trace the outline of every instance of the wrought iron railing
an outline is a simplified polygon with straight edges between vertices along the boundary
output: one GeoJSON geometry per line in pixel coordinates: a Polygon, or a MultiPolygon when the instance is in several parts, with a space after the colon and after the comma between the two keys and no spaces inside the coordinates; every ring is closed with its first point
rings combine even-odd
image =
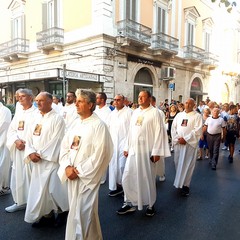
{"type": "Polygon", "coordinates": [[[207,65],[213,65],[213,66],[217,65],[219,61],[219,57],[216,55],[210,52],[205,52],[204,57],[203,63],[207,65]]]}
{"type": "Polygon", "coordinates": [[[138,23],[134,21],[129,19],[124,19],[126,20],[119,21],[117,24],[118,35],[124,37],[126,37],[133,40],[138,41],[145,44],[150,45],[151,43],[151,28],[148,27],[138,23]]]}
{"type": "Polygon", "coordinates": [[[64,29],[63,29],[56,27],[52,27],[54,28],[50,28],[37,33],[37,46],[40,50],[41,49],[44,47],[46,47],[52,45],[63,45],[64,41],[64,29]]]}
{"type": "Polygon", "coordinates": [[[177,53],[178,52],[179,40],[164,33],[154,33],[156,34],[152,34],[152,49],[155,50],[164,50],[177,53]]]}
{"type": "Polygon", "coordinates": [[[188,45],[183,47],[184,54],[184,58],[189,60],[193,60],[202,62],[204,59],[205,50],[200,48],[193,45],[188,45]]]}
{"type": "Polygon", "coordinates": [[[0,44],[0,57],[6,57],[15,54],[25,54],[29,52],[29,40],[21,38],[16,38],[12,40],[4,43],[0,44]]]}

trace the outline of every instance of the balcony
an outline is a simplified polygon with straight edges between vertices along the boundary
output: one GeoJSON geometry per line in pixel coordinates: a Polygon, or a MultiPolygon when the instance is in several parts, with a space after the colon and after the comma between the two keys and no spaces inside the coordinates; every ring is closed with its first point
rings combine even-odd
{"type": "Polygon", "coordinates": [[[209,68],[207,69],[212,70],[214,69],[218,66],[219,60],[218,61],[218,56],[210,52],[205,52],[202,66],[204,67],[202,68],[209,68]]]}
{"type": "Polygon", "coordinates": [[[16,38],[12,40],[1,44],[0,45],[0,58],[7,62],[17,61],[21,59],[25,59],[28,58],[29,48],[29,40],[20,38],[16,38]]]}
{"type": "Polygon", "coordinates": [[[183,47],[183,53],[184,57],[183,58],[185,59],[184,63],[187,64],[199,65],[199,64],[203,63],[205,55],[205,50],[192,45],[188,45],[183,47]]]}
{"type": "Polygon", "coordinates": [[[36,35],[37,39],[37,48],[43,51],[43,53],[48,54],[50,50],[51,51],[55,50],[56,51],[61,51],[63,50],[64,36],[64,30],[60,28],[54,27],[53,27],[37,33],[36,35]]]}
{"type": "Polygon", "coordinates": [[[179,40],[164,33],[154,33],[156,34],[152,34],[152,42],[151,49],[154,51],[154,55],[163,55],[161,54],[168,55],[176,55],[178,54],[178,50],[179,40]]]}
{"type": "Polygon", "coordinates": [[[136,47],[145,48],[150,46],[151,44],[151,28],[148,27],[129,19],[127,19],[117,22],[117,29],[118,31],[117,42],[120,46],[125,47],[136,47]]]}

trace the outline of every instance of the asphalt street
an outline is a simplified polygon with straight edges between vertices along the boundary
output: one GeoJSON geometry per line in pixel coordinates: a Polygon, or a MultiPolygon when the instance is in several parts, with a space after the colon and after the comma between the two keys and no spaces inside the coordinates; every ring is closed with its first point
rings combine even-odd
{"type": "MultiPolygon", "coordinates": [[[[218,165],[216,171],[211,170],[207,159],[201,161],[197,161],[190,189],[190,197],[182,197],[179,193],[173,186],[175,171],[172,157],[166,159],[166,182],[157,182],[157,190],[158,194],[155,206],[157,212],[155,216],[151,217],[145,216],[145,211],[139,211],[126,215],[118,216],[115,211],[122,206],[123,200],[122,196],[116,197],[108,197],[108,184],[101,185],[99,196],[99,213],[102,231],[104,239],[109,240],[156,240],[209,240],[240,240],[240,155],[238,152],[240,145],[238,141],[233,164],[230,164],[227,159],[229,152],[220,150],[220,156],[218,165]]],[[[43,240],[59,240],[64,239],[65,233],[65,227],[59,228],[51,228],[35,229],[31,227],[31,224],[24,222],[24,211],[20,211],[15,213],[6,213],[4,208],[12,204],[12,195],[0,196],[0,240],[20,240],[24,239],[43,240]]]]}

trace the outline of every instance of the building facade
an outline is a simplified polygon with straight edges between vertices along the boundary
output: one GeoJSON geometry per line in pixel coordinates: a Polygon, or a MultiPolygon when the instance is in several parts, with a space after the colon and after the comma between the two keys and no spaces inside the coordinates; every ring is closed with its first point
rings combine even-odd
{"type": "Polygon", "coordinates": [[[147,88],[160,102],[167,98],[183,101],[190,96],[199,101],[207,97],[218,102],[240,101],[239,91],[240,77],[240,47],[239,43],[240,17],[236,7],[229,14],[224,7],[220,7],[209,0],[92,0],[84,1],[62,0],[2,0],[0,4],[1,13],[0,18],[1,24],[0,47],[0,96],[9,103],[14,100],[14,93],[19,88],[27,87],[33,89],[34,94],[38,94],[42,89],[64,97],[67,91],[74,91],[78,88],[87,88],[98,92],[103,91],[107,93],[109,102],[118,93],[125,94],[131,101],[136,102],[139,91],[147,88]]]}

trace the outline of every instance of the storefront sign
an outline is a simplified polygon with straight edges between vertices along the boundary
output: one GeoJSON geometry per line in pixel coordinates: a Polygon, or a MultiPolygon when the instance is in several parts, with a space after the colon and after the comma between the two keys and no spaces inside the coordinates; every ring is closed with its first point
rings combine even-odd
{"type": "MultiPolygon", "coordinates": [[[[70,79],[80,80],[87,81],[99,82],[100,80],[100,76],[96,74],[87,73],[83,72],[80,72],[67,70],[65,72],[65,78],[70,79]]],[[[60,70],[59,75],[60,78],[63,78],[63,70],[60,70]]]]}
{"type": "Polygon", "coordinates": [[[11,75],[8,77],[8,81],[10,82],[25,81],[29,80],[29,73],[22,73],[24,74],[11,75]]]}
{"type": "Polygon", "coordinates": [[[54,78],[57,78],[58,76],[58,70],[56,69],[52,69],[50,70],[45,70],[41,71],[33,72],[30,73],[30,78],[31,80],[36,79],[54,78]]]}

